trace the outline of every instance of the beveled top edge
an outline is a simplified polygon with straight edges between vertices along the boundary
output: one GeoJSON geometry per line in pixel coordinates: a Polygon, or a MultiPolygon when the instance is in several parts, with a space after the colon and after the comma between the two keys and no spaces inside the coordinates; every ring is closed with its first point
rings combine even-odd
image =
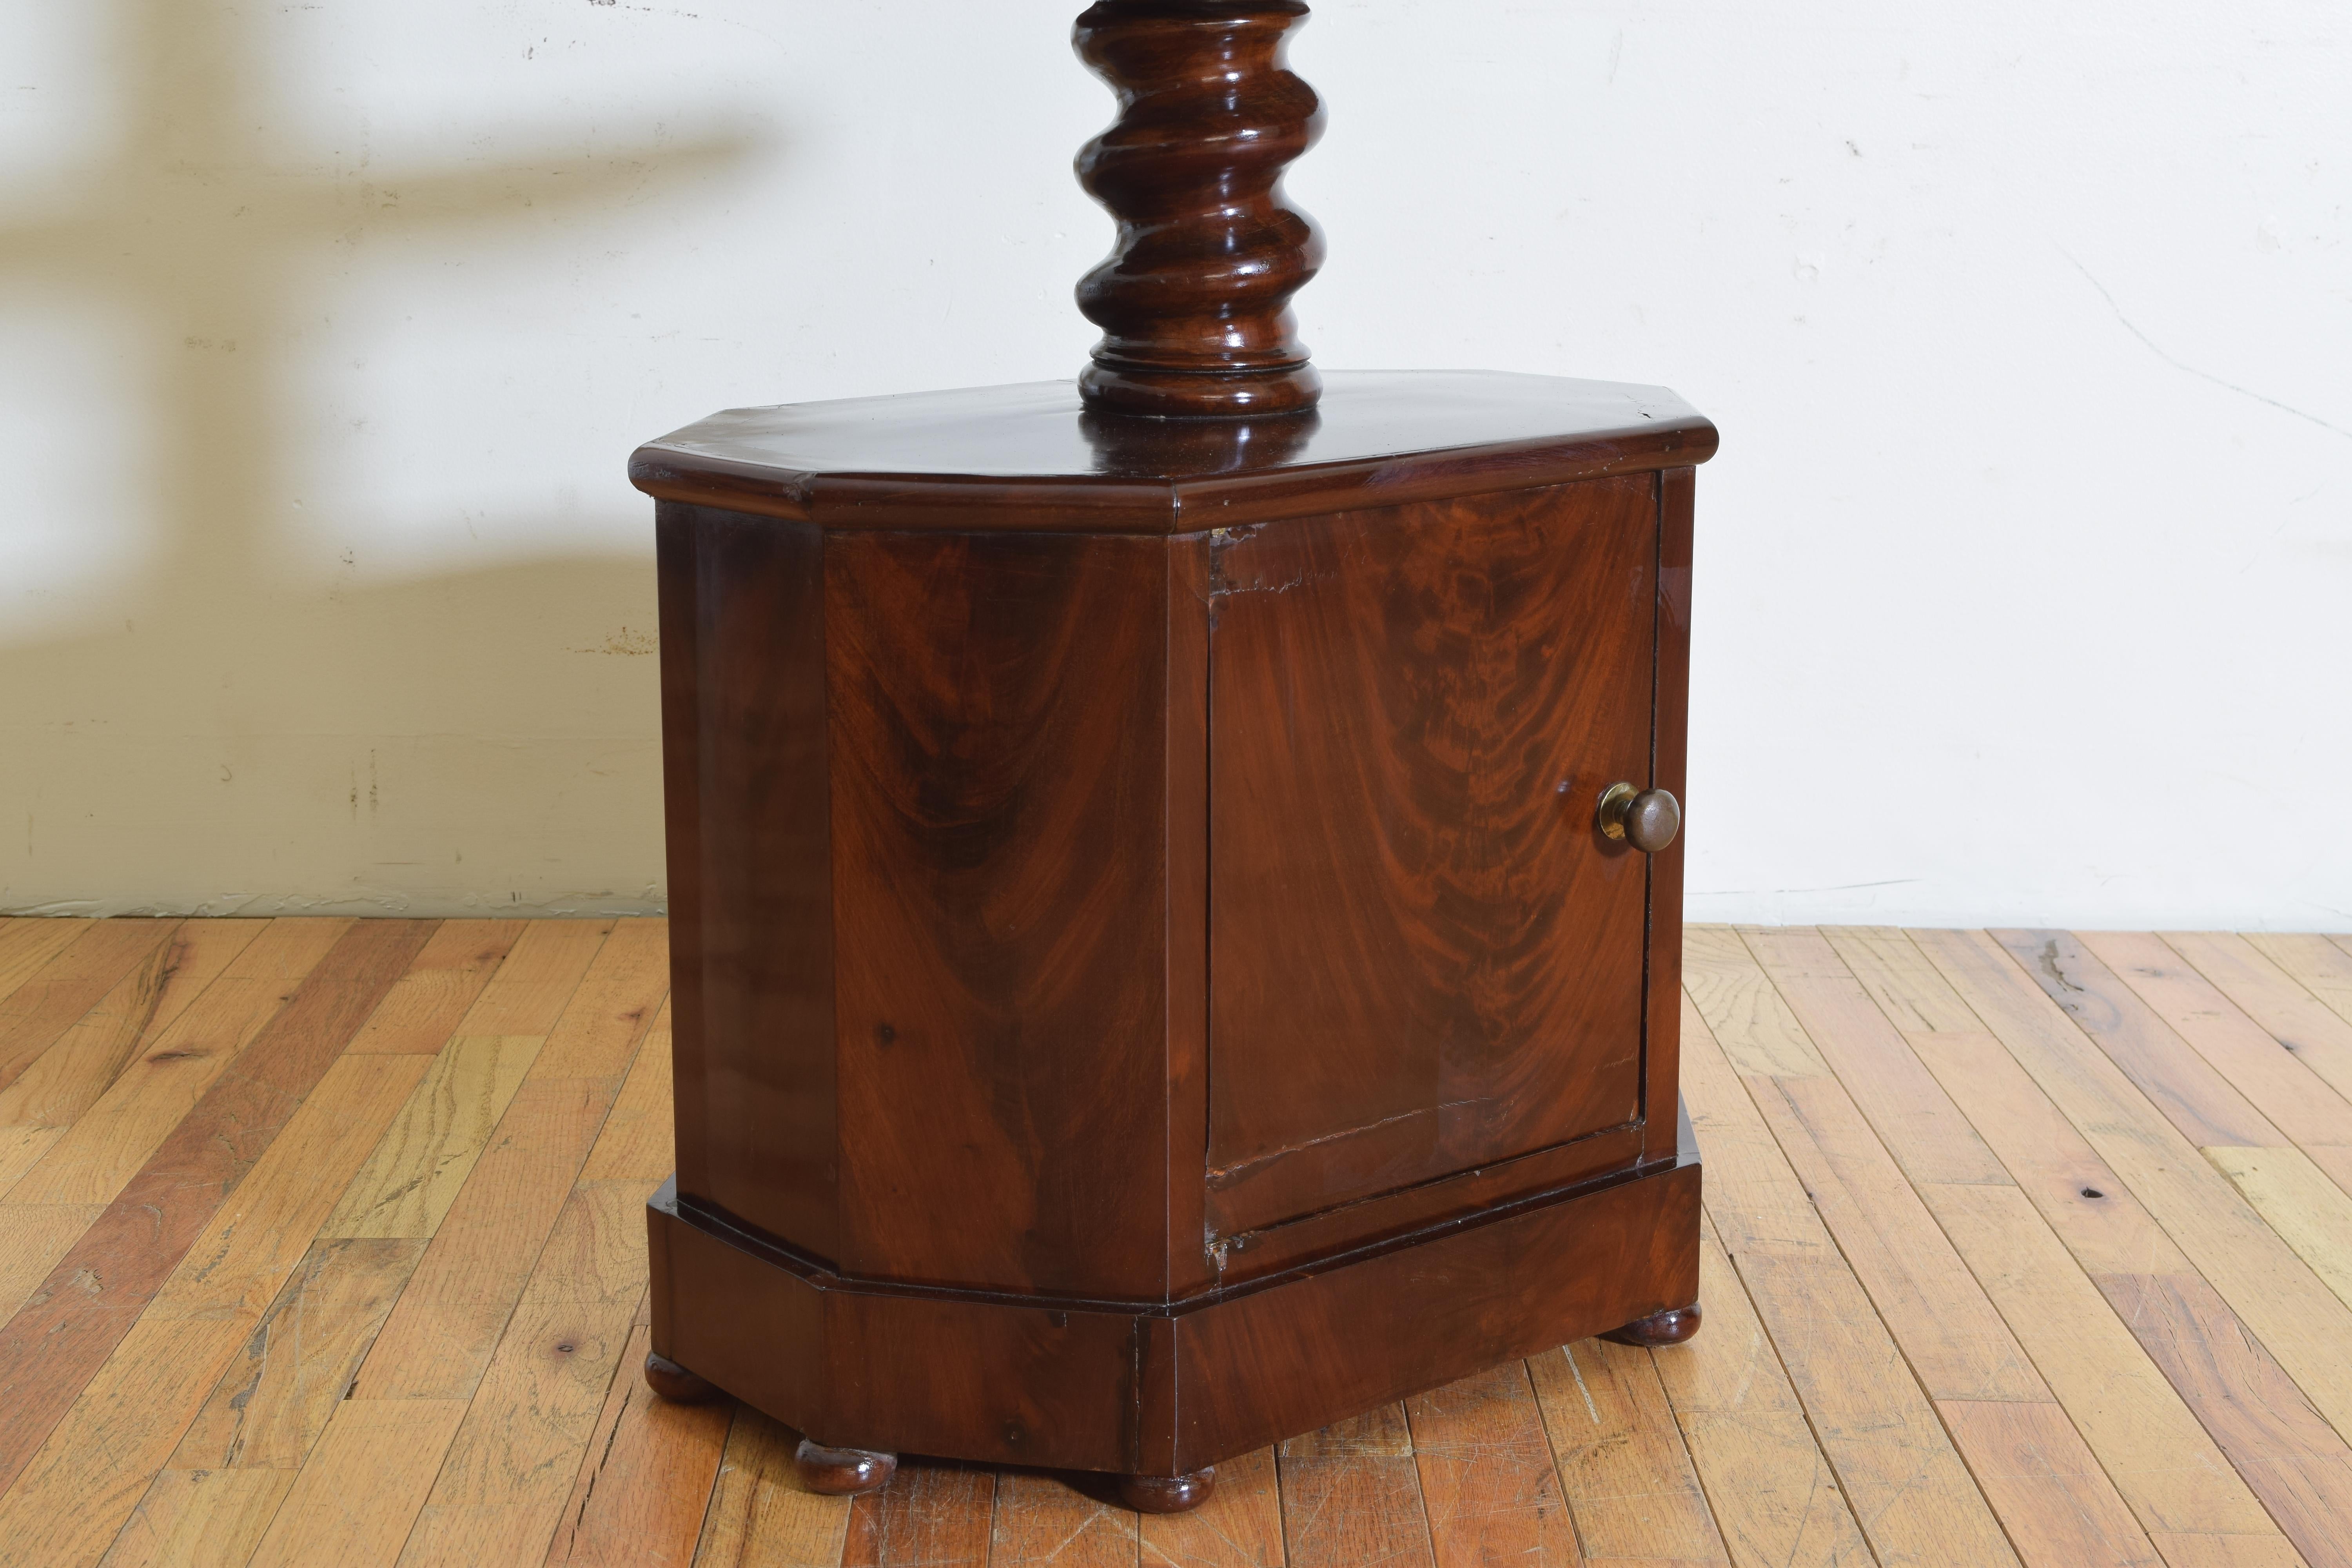
{"type": "Polygon", "coordinates": [[[632,482],[656,498],[818,522],[828,527],[1173,532],[1354,507],[1538,486],[1706,461],[1717,448],[1715,427],[1667,388],[1494,372],[1328,372],[1324,402],[1314,413],[1250,420],[1156,420],[1087,413],[1070,382],[1054,382],[726,411],[646,445],[631,459],[632,482]]]}

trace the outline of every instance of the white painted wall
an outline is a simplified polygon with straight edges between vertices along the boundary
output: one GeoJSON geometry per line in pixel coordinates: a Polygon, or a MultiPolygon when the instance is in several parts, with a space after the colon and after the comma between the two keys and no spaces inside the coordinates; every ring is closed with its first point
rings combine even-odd
{"type": "MultiPolygon", "coordinates": [[[[632,445],[719,407],[1070,374],[1090,340],[1066,293],[1108,237],[1066,167],[1109,103],[1063,47],[1073,0],[323,1],[18,0],[0,10],[0,875],[5,910],[643,910],[661,901],[649,516],[621,474],[632,445]]],[[[2326,0],[1935,5],[1327,0],[1297,53],[1333,106],[1331,134],[1292,182],[1331,234],[1333,262],[1299,309],[1328,366],[1484,366],[1670,383],[1723,426],[1723,455],[1702,473],[1691,819],[1693,914],[1709,919],[2335,928],[2352,924],[2352,23],[2326,0]]]]}

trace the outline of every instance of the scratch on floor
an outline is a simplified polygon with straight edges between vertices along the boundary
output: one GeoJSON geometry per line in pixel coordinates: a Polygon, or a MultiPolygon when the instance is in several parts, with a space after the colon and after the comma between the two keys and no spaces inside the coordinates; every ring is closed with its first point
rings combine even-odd
{"type": "Polygon", "coordinates": [[[1601,1419],[1584,1379],[1572,1347],[1564,1346],[1561,1352],[1570,1367],[1572,1375],[1592,1422],[1596,1426],[1601,1425],[1601,1419]]]}

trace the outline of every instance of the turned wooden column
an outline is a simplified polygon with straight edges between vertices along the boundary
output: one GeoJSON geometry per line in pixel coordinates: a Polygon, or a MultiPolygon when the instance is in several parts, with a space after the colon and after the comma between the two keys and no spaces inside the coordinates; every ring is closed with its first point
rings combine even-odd
{"type": "Polygon", "coordinates": [[[1104,0],[1079,16],[1075,36],[1079,55],[1115,89],[1119,118],[1080,153],[1079,180],[1118,222],[1116,249],[1078,285],[1079,309],[1106,332],[1078,384],[1088,405],[1107,412],[1178,417],[1259,416],[1312,408],[1322,388],[1288,304],[1323,262],[1322,239],[1311,219],[1284,197],[1282,172],[1322,134],[1323,111],[1315,91],[1286,67],[1286,41],[1309,10],[1300,0],[1104,0]]]}
{"type": "Polygon", "coordinates": [[[649,1203],[653,1389],[667,1400],[738,1397],[801,1430],[803,1482],[839,1494],[887,1485],[902,1452],[1110,1473],[1139,1511],[1198,1507],[1223,1459],[1594,1332],[1667,1352],[1698,1328],[1699,1157],[1677,1094],[1685,741],[1696,467],[1714,452],[1714,426],[1663,387],[1475,373],[1314,371],[1288,309],[1322,258],[1313,224],[1282,198],[1281,173],[1321,129],[1317,96],[1283,64],[1297,0],[1106,0],[1078,19],[1077,47],[1118,95],[1118,120],[1080,155],[1080,176],[1117,220],[1116,249],[1078,288],[1104,338],[1077,381],[729,411],[640,447],[630,476],[656,503],[678,1170],[649,1203]]]}

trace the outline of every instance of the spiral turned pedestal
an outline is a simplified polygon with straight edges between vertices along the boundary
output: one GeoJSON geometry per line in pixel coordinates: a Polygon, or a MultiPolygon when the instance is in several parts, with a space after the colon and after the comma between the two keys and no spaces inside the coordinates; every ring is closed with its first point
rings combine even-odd
{"type": "Polygon", "coordinates": [[[1287,304],[1320,267],[1324,247],[1313,221],[1284,198],[1282,172],[1319,137],[1324,119],[1318,94],[1286,66],[1286,37],[1308,14],[1303,0],[1103,0],[1077,18],[1074,41],[1082,58],[1117,91],[1121,111],[1113,125],[1082,150],[1076,163],[1081,183],[1118,221],[1115,251],[1078,284],[1080,310],[1106,331],[1079,383],[1087,404],[1104,412],[1169,416],[1238,416],[1293,413],[1314,406],[1321,388],[1287,304]]]}

